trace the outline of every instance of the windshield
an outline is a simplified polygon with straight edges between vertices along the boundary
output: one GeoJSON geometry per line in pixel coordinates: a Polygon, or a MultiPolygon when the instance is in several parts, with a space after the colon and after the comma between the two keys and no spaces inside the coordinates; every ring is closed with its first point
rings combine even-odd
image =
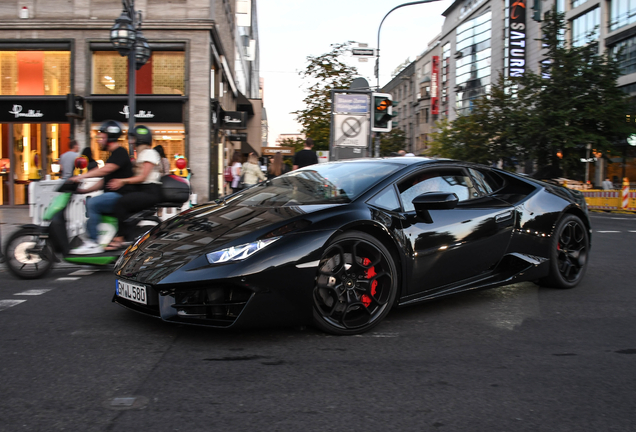
{"type": "Polygon", "coordinates": [[[381,163],[371,161],[367,162],[348,162],[318,164],[310,166],[282,175],[251,189],[246,192],[240,205],[251,206],[288,206],[322,204],[339,204],[348,203],[355,199],[379,181],[400,169],[403,165],[381,163]]]}

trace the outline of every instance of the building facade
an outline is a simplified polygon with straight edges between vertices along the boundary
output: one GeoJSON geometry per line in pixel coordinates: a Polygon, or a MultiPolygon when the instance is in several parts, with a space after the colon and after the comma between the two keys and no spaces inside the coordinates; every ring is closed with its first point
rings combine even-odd
{"type": "MultiPolygon", "coordinates": [[[[68,149],[70,140],[77,140],[81,147],[91,147],[95,159],[105,161],[108,155],[99,151],[95,138],[97,128],[106,119],[119,120],[127,130],[129,116],[134,115],[137,124],[145,124],[153,130],[155,143],[163,146],[174,170],[176,158],[186,157],[190,171],[192,188],[201,201],[217,197],[223,189],[222,168],[235,150],[245,154],[260,148],[262,103],[258,71],[259,55],[256,0],[182,0],[170,2],[155,0],[136,0],[135,9],[143,13],[142,30],[151,48],[151,58],[136,71],[136,112],[130,112],[128,106],[128,58],[115,50],[109,40],[110,30],[122,12],[122,3],[117,0],[8,0],[0,3],[0,68],[2,72],[0,87],[0,170],[1,174],[0,201],[1,205],[19,205],[28,203],[28,183],[56,175],[56,160],[68,149]]],[[[120,140],[127,147],[126,133],[120,140]]]]}
{"type": "MultiPolygon", "coordinates": [[[[500,74],[511,76],[523,74],[527,69],[539,74],[544,57],[541,42],[541,18],[556,4],[557,11],[565,13],[567,28],[564,38],[568,44],[575,46],[593,42],[598,44],[600,52],[618,53],[623,74],[617,84],[636,101],[636,0],[514,0],[457,0],[442,14],[445,18],[440,34],[413,63],[414,67],[413,78],[418,84],[413,91],[413,98],[404,95],[406,67],[382,89],[400,101],[400,118],[397,126],[405,132],[414,153],[425,154],[430,133],[434,132],[436,121],[444,119],[454,120],[457,116],[469,113],[475,100],[488,93],[500,74]],[[403,109],[402,100],[409,100],[416,108],[412,111],[403,109]],[[410,123],[414,124],[415,135],[411,134],[410,123]]],[[[593,182],[598,185],[607,174],[605,163],[599,159],[594,170],[593,182]]],[[[636,132],[636,107],[633,113],[626,113],[626,121],[634,123],[636,132]]]]}

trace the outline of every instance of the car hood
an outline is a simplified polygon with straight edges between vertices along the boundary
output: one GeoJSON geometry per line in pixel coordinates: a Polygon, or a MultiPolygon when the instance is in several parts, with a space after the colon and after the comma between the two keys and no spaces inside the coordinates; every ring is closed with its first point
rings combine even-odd
{"type": "Polygon", "coordinates": [[[170,273],[207,253],[220,249],[252,241],[270,232],[286,225],[308,214],[318,212],[338,205],[283,206],[277,207],[243,206],[239,204],[209,203],[182,212],[156,226],[122,256],[114,270],[118,275],[151,283],[155,283],[170,273]],[[145,275],[141,278],[139,272],[145,275]]]}

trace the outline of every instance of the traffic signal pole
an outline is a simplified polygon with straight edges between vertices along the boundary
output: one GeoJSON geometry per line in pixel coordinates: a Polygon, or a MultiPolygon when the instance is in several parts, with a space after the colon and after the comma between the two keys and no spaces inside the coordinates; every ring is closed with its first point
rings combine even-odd
{"type": "Polygon", "coordinates": [[[377,52],[375,68],[375,74],[377,81],[377,90],[380,91],[380,78],[379,69],[380,47],[380,33],[382,25],[384,21],[388,16],[390,14],[394,11],[402,7],[420,4],[432,2],[441,0],[421,0],[419,1],[415,1],[402,4],[397,6],[392,9],[385,15],[380,24],[378,28],[377,37],[377,52]]]}

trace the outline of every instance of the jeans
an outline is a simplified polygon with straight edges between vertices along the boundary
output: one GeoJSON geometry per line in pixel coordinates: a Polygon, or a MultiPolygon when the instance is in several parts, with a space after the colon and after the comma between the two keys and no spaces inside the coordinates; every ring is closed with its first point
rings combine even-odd
{"type": "Polygon", "coordinates": [[[101,214],[110,214],[114,213],[115,206],[122,196],[121,194],[114,192],[105,192],[106,193],[93,197],[88,200],[86,205],[88,214],[87,229],[88,235],[93,241],[97,241],[98,235],[98,226],[101,220],[101,214]]]}

